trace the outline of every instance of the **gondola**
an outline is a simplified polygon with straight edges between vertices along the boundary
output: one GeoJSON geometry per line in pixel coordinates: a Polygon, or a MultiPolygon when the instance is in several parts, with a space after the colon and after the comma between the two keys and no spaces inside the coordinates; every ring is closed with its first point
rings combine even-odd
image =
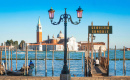
{"type": "MultiPolygon", "coordinates": [[[[17,70],[17,71],[10,71],[10,70],[6,70],[6,73],[8,76],[24,76],[25,75],[25,76],[31,76],[32,75],[33,69],[34,68],[34,64],[29,66],[29,68],[28,68],[28,75],[27,75],[27,72],[25,72],[25,74],[24,74],[24,67],[21,68],[20,70],[17,70]]],[[[26,70],[25,71],[26,71],[26,70]]]]}

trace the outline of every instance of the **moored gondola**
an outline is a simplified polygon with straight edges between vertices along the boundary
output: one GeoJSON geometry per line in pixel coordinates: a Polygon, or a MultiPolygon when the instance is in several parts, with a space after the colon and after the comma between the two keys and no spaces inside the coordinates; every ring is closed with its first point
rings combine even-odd
{"type": "MultiPolygon", "coordinates": [[[[28,66],[28,74],[27,74],[27,70],[26,69],[27,69],[27,67],[24,66],[23,64],[23,67],[20,70],[17,70],[17,71],[10,71],[10,70],[6,70],[6,74],[10,76],[31,76],[33,71],[34,65],[33,63],[29,64],[29,66],[28,66]],[[25,69],[25,74],[24,74],[24,69],[25,69]]],[[[32,61],[31,61],[32,62],[32,61]]]]}

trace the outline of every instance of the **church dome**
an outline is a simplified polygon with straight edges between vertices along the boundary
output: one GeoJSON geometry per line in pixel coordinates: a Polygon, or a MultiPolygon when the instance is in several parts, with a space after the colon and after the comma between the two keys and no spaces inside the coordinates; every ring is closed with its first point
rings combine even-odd
{"type": "Polygon", "coordinates": [[[60,32],[57,36],[57,38],[62,38],[60,39],[64,38],[64,34],[62,34],[61,30],[60,32]]]}

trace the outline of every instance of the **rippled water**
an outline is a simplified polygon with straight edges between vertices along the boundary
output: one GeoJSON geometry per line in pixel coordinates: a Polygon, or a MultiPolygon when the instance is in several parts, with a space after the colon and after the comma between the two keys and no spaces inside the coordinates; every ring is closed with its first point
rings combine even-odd
{"type": "MultiPolygon", "coordinates": [[[[75,75],[78,77],[84,77],[84,62],[83,65],[83,70],[82,67],[82,53],[83,53],[83,56],[85,55],[84,54],[83,52],[75,52],[70,52],[70,59],[79,59],[77,60],[70,60],[70,73],[72,77],[75,75]]],[[[33,76],[45,76],[45,51],[41,52],[37,52],[37,74],[35,75],[35,69],[34,67],[33,73],[32,77],[33,76]]],[[[63,60],[54,60],[54,76],[60,76],[62,68],[63,68],[63,60]]],[[[109,65],[110,63],[109,70],[109,75],[111,76],[115,76],[115,72],[114,65],[115,61],[110,59],[114,59],[114,50],[110,50],[110,58],[109,65]]],[[[116,76],[123,76],[123,61],[121,60],[117,60],[116,63],[116,76]]],[[[17,57],[19,58],[17,59],[23,59],[21,60],[17,60],[18,64],[17,68],[20,69],[23,65],[25,61],[24,60],[25,55],[25,51],[18,51],[17,57]]],[[[47,60],[47,76],[52,76],[52,60],[47,60]]],[[[54,59],[63,59],[64,57],[64,53],[62,52],[54,52],[54,59]]],[[[30,51],[29,50],[28,55],[29,61],[31,58],[33,62],[35,65],[35,51],[30,51]]],[[[129,76],[130,76],[130,60],[126,60],[126,75],[129,76]]],[[[123,59],[123,51],[121,51],[117,50],[116,53],[117,53],[116,55],[117,59],[123,59]]],[[[52,59],[52,51],[48,51],[47,54],[47,59],[52,59]]],[[[130,51],[126,51],[126,54],[125,55],[127,59],[130,59],[130,51]]],[[[17,61],[13,60],[13,70],[17,69],[16,68],[16,62],[17,61]]],[[[16,57],[16,53],[15,51],[11,52],[13,53],[12,56],[14,60],[16,57]]],[[[3,58],[5,58],[4,54],[5,55],[4,51],[3,50],[2,57],[3,58]]],[[[8,50],[7,52],[7,59],[8,57],[8,50]]],[[[96,56],[98,56],[98,53],[96,53],[96,56]]],[[[107,54],[105,54],[106,58],[107,56],[107,54]]],[[[95,58],[95,54],[94,52],[94,56],[95,58]]],[[[83,57],[83,61],[84,59],[84,57],[83,57]]],[[[104,55],[103,53],[101,54],[104,55]]],[[[91,54],[90,55],[91,57],[91,54]]]]}

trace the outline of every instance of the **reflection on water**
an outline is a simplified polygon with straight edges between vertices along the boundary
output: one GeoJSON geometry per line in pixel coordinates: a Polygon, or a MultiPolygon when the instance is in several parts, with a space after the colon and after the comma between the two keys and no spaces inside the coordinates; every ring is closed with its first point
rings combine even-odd
{"type": "MultiPolygon", "coordinates": [[[[82,70],[82,52],[70,52],[70,59],[80,59],[78,60],[70,60],[70,73],[73,78],[74,76],[75,74],[78,77],[84,77],[84,66],[83,67],[83,72],[82,70]]],[[[37,74],[35,75],[35,66],[32,74],[32,76],[46,76],[45,75],[45,51],[41,52],[37,52],[37,74]]],[[[63,60],[54,60],[54,76],[60,76],[62,68],[63,68],[63,60]]],[[[20,69],[23,65],[26,62],[24,61],[25,55],[25,51],[18,51],[17,53],[18,53],[17,55],[18,59],[24,59],[22,60],[17,60],[18,64],[17,68],[20,69]]],[[[119,61],[116,61],[116,76],[123,76],[123,61],[121,60],[117,60],[119,61]]],[[[52,76],[52,60],[47,60],[47,76],[52,76]]],[[[113,60],[110,60],[109,63],[110,64],[109,69],[109,75],[111,76],[115,76],[114,69],[115,71],[114,67],[114,63],[115,63],[113,60]]],[[[63,59],[64,57],[64,53],[62,52],[54,52],[54,59],[63,59]]],[[[28,55],[29,60],[32,59],[32,60],[35,65],[35,51],[30,51],[29,50],[28,55]]],[[[130,76],[130,60],[126,60],[126,76],[130,76]]],[[[117,59],[123,59],[123,51],[121,51],[117,50],[117,56],[116,54],[117,59]]],[[[52,51],[48,51],[47,54],[47,59],[52,59],[52,51]]],[[[110,53],[110,59],[114,59],[114,50],[111,50],[110,53]]],[[[127,59],[130,59],[130,51],[126,51],[126,54],[125,55],[127,59]]],[[[16,62],[17,61],[13,60],[13,70],[17,69],[16,68],[16,62]]],[[[16,56],[16,53],[17,52],[13,51],[13,55],[12,56],[14,60],[16,56]]],[[[2,57],[3,59],[4,57],[4,52],[3,50],[2,57]]],[[[7,50],[7,58],[9,57],[8,52],[7,50]]],[[[96,56],[98,56],[98,53],[96,53],[96,56]]],[[[95,58],[95,54],[94,52],[94,56],[95,58]]],[[[83,55],[84,57],[84,53],[83,53],[83,55]]],[[[107,54],[104,55],[107,56],[107,54]]],[[[85,58],[83,57],[83,59],[85,58]]],[[[84,65],[84,61],[83,64],[84,65]]],[[[91,57],[91,54],[90,55],[91,57]]]]}

